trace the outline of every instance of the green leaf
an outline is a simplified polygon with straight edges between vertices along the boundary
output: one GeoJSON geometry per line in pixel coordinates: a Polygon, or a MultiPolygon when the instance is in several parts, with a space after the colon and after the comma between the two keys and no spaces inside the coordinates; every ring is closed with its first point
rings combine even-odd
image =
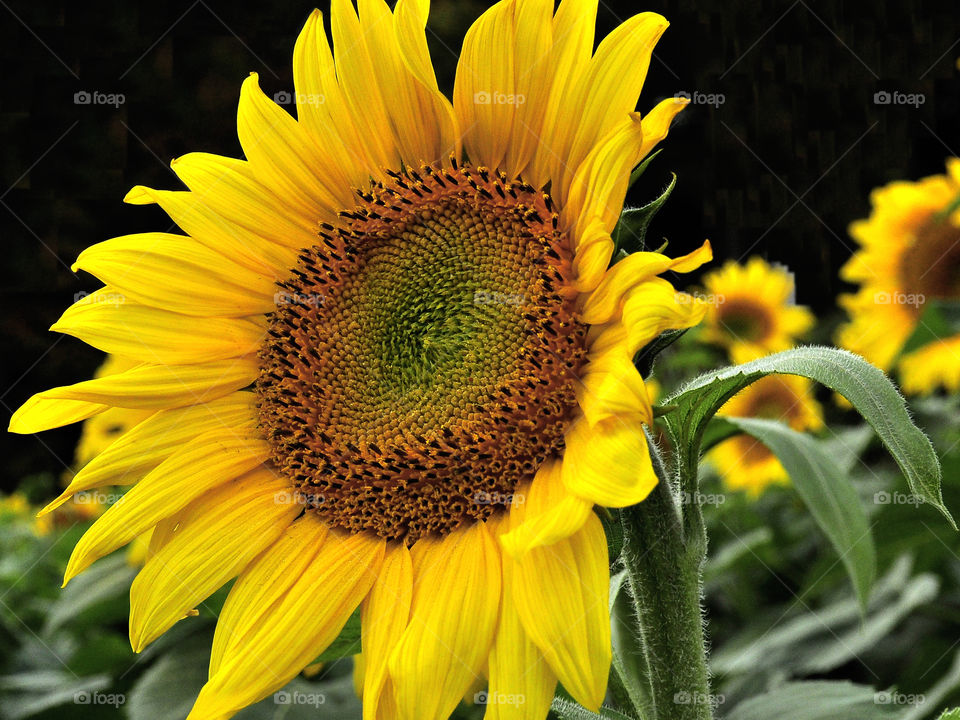
{"type": "Polygon", "coordinates": [[[653,160],[662,152],[662,148],[656,150],[643,160],[631,173],[628,183],[628,189],[632,187],[636,182],[644,173],[653,160]]]}
{"type": "Polygon", "coordinates": [[[866,514],[855,488],[846,474],[842,472],[821,444],[811,437],[793,430],[780,422],[755,418],[727,417],[727,421],[766,445],[778,458],[790,477],[793,485],[820,527],[836,549],[850,577],[862,608],[865,612],[870,590],[876,575],[876,552],[866,514]]]}
{"type": "Polygon", "coordinates": [[[552,702],[551,709],[557,716],[561,720],[634,720],[631,717],[611,708],[602,707],[599,713],[595,713],[586,709],[579,705],[559,697],[555,697],[552,702]]]}
{"type": "Polygon", "coordinates": [[[930,572],[911,576],[912,562],[909,556],[901,556],[876,585],[869,602],[868,614],[864,618],[857,599],[851,595],[812,610],[807,604],[793,599],[783,608],[770,608],[768,616],[761,618],[721,646],[711,659],[711,670],[723,676],[755,676],[766,673],[774,677],[785,675],[824,674],[858,658],[879,643],[888,640],[897,627],[921,607],[936,600],[941,581],[930,572]]]}
{"type": "Polygon", "coordinates": [[[129,613],[129,588],[137,571],[127,563],[124,552],[118,552],[100,561],[74,579],[62,590],[47,617],[43,633],[47,636],[67,624],[91,624],[124,619],[129,613]]]}
{"type": "Polygon", "coordinates": [[[813,681],[788,683],[766,693],[741,702],[726,716],[727,720],[769,720],[773,718],[788,718],[792,720],[836,720],[840,718],[855,718],[859,720],[887,720],[898,716],[902,708],[876,702],[878,695],[871,687],[840,681],[813,681]]]}
{"type": "Polygon", "coordinates": [[[647,664],[636,616],[631,603],[627,586],[627,571],[622,571],[611,578],[610,596],[611,630],[613,650],[611,683],[612,697],[617,704],[624,706],[632,706],[643,714],[645,708],[652,716],[652,703],[647,664]]]}
{"type": "Polygon", "coordinates": [[[672,193],[677,181],[677,176],[671,172],[671,180],[659,196],[642,207],[624,209],[611,235],[615,248],[625,250],[628,254],[645,249],[645,239],[648,228],[653,219],[672,193]]]}
{"type": "Polygon", "coordinates": [[[945,711],[939,718],[938,720],[960,720],[960,708],[956,708],[954,709],[945,711]]]}
{"type": "Polygon", "coordinates": [[[749,363],[703,374],[663,400],[663,405],[677,405],[676,409],[663,417],[679,451],[679,469],[685,490],[694,492],[701,443],[707,424],[721,406],[735,394],[756,380],[770,374],[792,374],[810,378],[843,395],[872,426],[903,472],[913,493],[920,499],[938,509],[956,530],[956,523],[943,503],[940,485],[941,469],[931,441],[912,422],[903,398],[883,372],[852,353],[832,348],[812,346],[798,348],[764,357],[749,363]]]}
{"type": "Polygon", "coordinates": [[[106,675],[91,676],[78,678],[68,672],[54,670],[33,671],[0,677],[0,694],[3,698],[2,715],[6,720],[20,720],[63,705],[87,705],[93,693],[105,692],[110,683],[110,677],[106,675]]]}
{"type": "Polygon", "coordinates": [[[652,373],[654,364],[660,353],[675,342],[687,332],[686,328],[681,330],[669,330],[662,333],[644,347],[640,349],[633,359],[633,363],[638,370],[641,376],[645,379],[649,377],[652,373]]]}
{"type": "Polygon", "coordinates": [[[183,718],[188,715],[206,679],[209,663],[211,637],[205,633],[192,637],[163,655],[144,672],[131,690],[126,707],[129,720],[155,720],[159,718],[183,718]]]}

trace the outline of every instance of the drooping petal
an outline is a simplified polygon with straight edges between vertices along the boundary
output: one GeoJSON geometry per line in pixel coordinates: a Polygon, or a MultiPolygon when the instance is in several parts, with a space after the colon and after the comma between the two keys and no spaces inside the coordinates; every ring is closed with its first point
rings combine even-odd
{"type": "Polygon", "coordinates": [[[606,323],[619,314],[624,297],[630,290],[653,277],[669,270],[680,272],[689,272],[712,259],[712,249],[708,240],[701,247],[691,253],[674,259],[657,252],[638,252],[632,253],[618,262],[608,270],[600,284],[587,298],[582,310],[582,320],[590,325],[606,323]]]}
{"type": "Polygon", "coordinates": [[[633,356],[620,346],[602,353],[592,354],[582,371],[580,381],[576,388],[578,403],[589,425],[593,426],[605,419],[621,415],[638,416],[645,424],[652,425],[653,417],[651,404],[642,378],[633,362],[633,356]]]}
{"type": "Polygon", "coordinates": [[[171,168],[189,189],[210,209],[231,222],[278,244],[297,249],[312,246],[316,241],[316,228],[319,217],[316,213],[304,214],[297,206],[288,204],[261,183],[253,174],[246,162],[210,154],[193,152],[171,161],[171,168]]]}
{"type": "Polygon", "coordinates": [[[152,554],[131,585],[130,638],[134,651],[139,652],[225,583],[237,575],[263,550],[274,542],[302,509],[292,498],[289,482],[265,467],[246,474],[235,482],[219,486],[197,498],[176,515],[177,525],[175,532],[152,554]]]}
{"type": "Polygon", "coordinates": [[[125,203],[136,205],[155,203],[160,206],[180,229],[201,244],[259,275],[264,275],[277,279],[285,278],[297,260],[297,253],[294,249],[271,241],[226,219],[204,203],[201,196],[195,192],[157,190],[143,186],[134,186],[123,199],[125,203]]]}
{"type": "Polygon", "coordinates": [[[266,333],[265,318],[198,318],[136,303],[111,304],[99,302],[88,302],[89,296],[70,307],[49,330],[73,336],[105,352],[145,362],[169,365],[195,364],[226,359],[255,353],[266,333]]]}
{"type": "Polygon", "coordinates": [[[498,538],[507,553],[517,556],[532,548],[550,544],[571,535],[580,529],[592,511],[592,504],[568,491],[561,478],[561,462],[555,458],[545,462],[538,471],[523,502],[522,522],[516,521],[511,510],[511,529],[498,538]]]}
{"type": "Polygon", "coordinates": [[[257,378],[258,370],[254,361],[245,358],[184,366],[166,366],[142,365],[122,373],[55,388],[36,394],[15,412],[10,422],[10,431],[18,433],[37,432],[88,417],[110,406],[145,409],[163,409],[211,401],[247,386],[257,378]],[[84,415],[86,411],[78,403],[89,403],[90,415],[84,415]],[[68,403],[64,409],[59,406],[62,402],[68,403]]]}
{"type": "Polygon", "coordinates": [[[410,621],[400,641],[389,659],[389,668],[400,719],[405,720],[445,720],[483,669],[496,627],[501,587],[500,553],[486,523],[478,522],[471,527],[458,529],[438,541],[428,537],[418,541],[413,549],[414,569],[414,588],[410,621]]]}
{"type": "Polygon", "coordinates": [[[79,470],[65,490],[41,511],[41,515],[56,509],[76,493],[109,485],[131,485],[191,440],[211,430],[232,427],[247,423],[255,418],[255,395],[248,392],[236,392],[208,403],[167,410],[160,410],[131,429],[98,454],[79,470]]]}
{"type": "MultiPolygon", "coordinates": [[[[289,571],[290,556],[306,554],[312,559],[300,573],[285,573],[276,601],[269,606],[249,605],[232,610],[234,638],[227,644],[215,670],[202,690],[187,720],[227,717],[284,686],[333,642],[373,584],[383,559],[385,541],[363,534],[346,535],[336,531],[327,532],[318,543],[315,529],[299,530],[306,523],[321,524],[307,515],[298,521],[239,577],[237,585],[253,583],[266,584],[279,567],[289,571]],[[282,552],[285,558],[275,557],[282,552]]],[[[232,605],[233,589],[226,603],[232,605]]]]}
{"type": "Polygon", "coordinates": [[[486,696],[486,712],[483,720],[543,720],[546,716],[552,701],[557,681],[556,677],[540,650],[527,634],[524,629],[515,605],[513,585],[516,580],[513,559],[503,557],[503,586],[499,620],[496,634],[489,658],[489,684],[486,696]]]}
{"type": "Polygon", "coordinates": [[[578,702],[593,711],[598,710],[605,694],[612,653],[608,604],[609,578],[607,546],[601,523],[592,513],[581,529],[572,536],[545,547],[534,548],[514,561],[511,585],[515,606],[526,634],[537,646],[562,684],[578,702]]]}
{"type": "Polygon", "coordinates": [[[657,478],[652,467],[644,429],[643,419],[639,416],[614,416],[600,421],[592,427],[585,418],[578,419],[566,433],[561,475],[564,484],[569,491],[593,503],[609,507],[623,507],[641,502],[657,484],[657,478]]]}
{"type": "Polygon", "coordinates": [[[72,267],[74,271],[82,269],[93,274],[120,294],[122,303],[127,300],[183,314],[205,317],[238,317],[269,312],[273,306],[275,279],[236,264],[190,238],[162,233],[145,233],[115,238],[93,245],[82,252],[72,267]]]}
{"type": "Polygon", "coordinates": [[[413,590],[413,566],[409,551],[402,542],[388,548],[381,571],[363,604],[361,623],[363,653],[365,658],[362,695],[364,720],[375,720],[388,676],[388,659],[399,641],[409,621],[413,590]]]}
{"type": "Polygon", "coordinates": [[[196,497],[217,486],[232,481],[266,461],[270,452],[268,444],[260,438],[255,426],[251,425],[210,431],[186,444],[176,453],[160,464],[95,521],[76,545],[66,568],[64,584],[98,559],[133,540],[136,536],[150,529],[161,520],[179,511],[196,497]]]}

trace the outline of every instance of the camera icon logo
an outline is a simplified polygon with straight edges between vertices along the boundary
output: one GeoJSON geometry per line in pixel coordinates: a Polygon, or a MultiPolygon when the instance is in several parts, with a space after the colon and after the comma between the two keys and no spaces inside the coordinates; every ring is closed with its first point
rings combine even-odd
{"type": "Polygon", "coordinates": [[[892,97],[890,93],[886,91],[878,91],[873,95],[874,104],[879,105],[889,105],[892,101],[892,97]]]}

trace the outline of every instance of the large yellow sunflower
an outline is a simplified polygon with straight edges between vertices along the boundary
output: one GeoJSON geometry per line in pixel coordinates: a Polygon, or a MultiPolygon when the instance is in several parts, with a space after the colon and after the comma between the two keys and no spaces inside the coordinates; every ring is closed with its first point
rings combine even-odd
{"type": "Polygon", "coordinates": [[[65,580],[152,528],[148,560],[131,588],[130,641],[139,651],[234,577],[215,635],[208,679],[190,718],[225,718],[286,684],[330,644],[357,606],[361,607],[364,718],[445,719],[471,686],[488,685],[491,716],[544,718],[558,680],[581,704],[596,710],[604,696],[610,658],[607,549],[593,505],[624,506],[642,501],[656,483],[644,434],[652,410],[632,356],[661,331],[695,325],[705,308],[655,276],[668,270],[687,272],[710,258],[709,244],[684,258],[637,252],[611,267],[612,238],[632,168],[664,137],[681,104],[670,97],[642,117],[633,112],[655,43],[668,24],[654,12],[630,18],[593,49],[596,2],[531,0],[500,2],[484,13],[464,38],[452,103],[438,91],[425,40],[426,2],[401,0],[392,12],[382,0],[333,0],[333,55],[318,11],[311,15],[294,48],[297,120],[266,98],[253,75],[242,86],[237,126],[246,160],[191,153],[172,162],[188,192],[133,188],[127,202],[162,206],[186,235],[152,233],[114,238],[83,251],[76,264],[107,286],[72,306],[53,328],[140,363],[125,372],[39,393],[16,412],[10,428],[27,434],[88,418],[118,406],[152,413],[87,464],[52,508],[78,491],[122,481],[133,485],[86,533],[71,556],[65,580]],[[519,698],[523,705],[497,704],[497,698],[519,698]]]}
{"type": "Polygon", "coordinates": [[[745,265],[730,260],[719,269],[704,275],[703,282],[709,309],[702,328],[702,337],[705,342],[718,344],[727,350],[733,362],[744,363],[762,356],[791,348],[814,325],[814,317],[808,309],[794,304],[795,289],[793,275],[783,267],[769,264],[757,256],[750,258],[745,265]]]}
{"type": "MultiPolygon", "coordinates": [[[[824,425],[821,407],[814,397],[812,383],[809,379],[797,376],[771,375],[760,379],[730,399],[717,414],[723,416],[764,418],[783,422],[799,432],[820,430],[824,425]]],[[[720,443],[708,453],[708,459],[714,465],[725,487],[730,490],[744,490],[750,497],[757,497],[771,485],[788,483],[789,477],[779,460],[767,447],[751,436],[738,435],[720,443]]]]}
{"type": "Polygon", "coordinates": [[[841,296],[840,302],[850,315],[850,321],[839,329],[837,344],[861,355],[886,371],[900,366],[905,390],[918,393],[929,392],[940,386],[957,388],[960,353],[957,349],[958,336],[941,338],[933,347],[925,347],[901,357],[904,345],[917,329],[926,304],[932,301],[960,301],[960,209],[956,205],[960,192],[960,158],[950,158],[947,162],[947,174],[924,178],[916,182],[898,181],[873,191],[871,197],[872,211],[870,217],[850,224],[850,234],[861,247],[841,270],[841,278],[861,286],[855,294],[841,296]]]}

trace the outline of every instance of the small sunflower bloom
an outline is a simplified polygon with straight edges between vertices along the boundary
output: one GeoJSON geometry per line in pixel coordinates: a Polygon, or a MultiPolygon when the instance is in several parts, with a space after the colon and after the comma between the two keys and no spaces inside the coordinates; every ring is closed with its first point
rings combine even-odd
{"type": "MultiPolygon", "coordinates": [[[[718,416],[761,418],[783,422],[797,432],[819,431],[824,425],[822,409],[814,396],[812,382],[806,378],[788,375],[769,375],[753,383],[728,401],[718,412],[718,416]]],[[[789,483],[789,476],[776,456],[758,440],[751,436],[741,434],[723,441],[709,452],[707,458],[717,471],[725,487],[731,491],[744,491],[750,498],[757,498],[771,485],[785,485],[789,483]]]]}
{"type": "Polygon", "coordinates": [[[124,408],[150,414],[85,465],[51,509],[76,492],[121,482],[132,486],[83,536],[69,561],[65,581],[145,532],[152,532],[144,564],[131,589],[130,642],[139,652],[226,582],[235,579],[216,626],[209,675],[189,719],[226,718],[282,687],[318,657],[360,607],[364,719],[443,720],[474,687],[526,699],[522,707],[492,706],[499,717],[545,718],[558,681],[581,704],[596,711],[604,697],[611,658],[607,545],[594,505],[621,507],[641,502],[656,484],[644,430],[653,420],[647,390],[631,359],[666,329],[692,327],[706,308],[656,276],[670,270],[687,273],[711,258],[709,244],[682,258],[637,252],[611,266],[612,238],[633,168],[664,136],[683,103],[669,97],[642,117],[634,111],[655,43],[668,25],[660,15],[645,12],[626,21],[594,48],[595,2],[502,1],[486,11],[465,35],[452,101],[439,92],[425,42],[426,2],[400,0],[393,11],[381,0],[333,0],[331,50],[319,11],[312,14],[293,48],[297,119],[265,97],[254,74],[241,88],[237,127],[245,161],[194,152],[172,162],[187,192],[134,187],[126,202],[161,206],[185,234],[148,233],[115,238],[85,250],[76,263],[106,286],[72,306],[53,328],[138,363],[125,372],[39,393],[14,414],[12,430],[32,433],[124,408]]]}
{"type": "Polygon", "coordinates": [[[792,348],[814,325],[814,316],[807,308],[794,304],[795,288],[793,275],[783,267],[770,264],[758,257],[751,257],[745,265],[730,260],[720,268],[704,275],[703,284],[709,309],[701,330],[701,337],[706,342],[722,346],[728,353],[733,363],[744,363],[762,356],[792,348]]]}
{"type": "Polygon", "coordinates": [[[956,392],[960,377],[959,335],[941,338],[936,342],[904,354],[904,347],[917,328],[927,304],[934,301],[960,302],[960,162],[959,158],[950,158],[947,162],[947,172],[913,182],[897,181],[873,191],[871,198],[872,211],[868,218],[851,223],[849,232],[861,247],[841,269],[842,279],[860,286],[856,293],[841,296],[839,302],[851,318],[837,333],[838,345],[859,354],[885,371],[899,370],[904,390],[916,394],[927,394],[940,387],[956,392]]]}

